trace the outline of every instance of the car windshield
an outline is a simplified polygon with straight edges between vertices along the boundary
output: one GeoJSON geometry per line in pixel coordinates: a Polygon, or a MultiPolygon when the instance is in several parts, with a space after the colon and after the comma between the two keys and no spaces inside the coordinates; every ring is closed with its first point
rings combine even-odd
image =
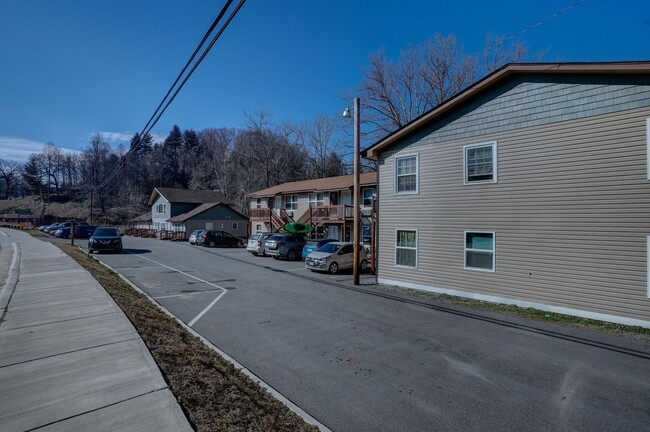
{"type": "Polygon", "coordinates": [[[328,243],[324,245],[317,251],[321,252],[332,253],[336,252],[341,248],[341,244],[328,243]]]}
{"type": "Polygon", "coordinates": [[[282,238],[282,236],[280,235],[275,235],[271,236],[268,240],[278,240],[282,238]]]}
{"type": "Polygon", "coordinates": [[[257,240],[261,238],[262,237],[261,234],[256,234],[252,235],[250,239],[253,240],[257,240]]]}
{"type": "Polygon", "coordinates": [[[319,241],[317,240],[309,240],[311,241],[307,241],[306,244],[308,246],[314,247],[318,247],[319,243],[319,241]]]}
{"type": "Polygon", "coordinates": [[[95,236],[116,236],[119,234],[118,233],[117,229],[113,228],[99,228],[95,230],[94,235],[95,236]]]}

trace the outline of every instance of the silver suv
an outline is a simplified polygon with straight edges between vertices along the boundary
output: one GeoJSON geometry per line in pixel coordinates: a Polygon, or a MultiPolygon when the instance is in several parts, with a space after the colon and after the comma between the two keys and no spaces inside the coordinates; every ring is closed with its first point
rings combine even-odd
{"type": "MultiPolygon", "coordinates": [[[[353,244],[348,242],[331,242],[322,246],[316,251],[309,254],[305,260],[305,267],[312,271],[327,271],[333,274],[337,273],[340,269],[348,269],[353,267],[354,253],[353,244]]],[[[361,271],[366,271],[368,264],[367,256],[364,248],[360,245],[359,258],[359,267],[361,271]]]]}

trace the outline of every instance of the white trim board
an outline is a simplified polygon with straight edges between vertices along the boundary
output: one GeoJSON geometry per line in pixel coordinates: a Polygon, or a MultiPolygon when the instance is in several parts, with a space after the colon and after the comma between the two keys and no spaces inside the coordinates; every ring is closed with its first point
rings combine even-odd
{"type": "Polygon", "coordinates": [[[465,291],[436,287],[389,279],[378,278],[378,283],[389,285],[394,285],[414,289],[451,295],[485,301],[496,303],[503,303],[526,308],[533,308],[545,311],[575,316],[585,318],[616,323],[625,325],[640,326],[646,328],[650,328],[650,320],[643,320],[582,310],[564,307],[555,306],[539,303],[482,294],[465,291]]]}

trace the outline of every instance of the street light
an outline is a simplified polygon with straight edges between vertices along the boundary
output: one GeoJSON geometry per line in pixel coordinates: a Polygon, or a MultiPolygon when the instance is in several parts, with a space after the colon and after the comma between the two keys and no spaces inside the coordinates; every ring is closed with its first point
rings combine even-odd
{"type": "MultiPolygon", "coordinates": [[[[359,194],[360,195],[359,177],[360,153],[360,98],[354,98],[354,199],[354,227],[353,250],[353,285],[359,285],[359,259],[360,237],[359,194]]],[[[350,108],[348,106],[342,114],[344,118],[351,118],[350,108]]]]}

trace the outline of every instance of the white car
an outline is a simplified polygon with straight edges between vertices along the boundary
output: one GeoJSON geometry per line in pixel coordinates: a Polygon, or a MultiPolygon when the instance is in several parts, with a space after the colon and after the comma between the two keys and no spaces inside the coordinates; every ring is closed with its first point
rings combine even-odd
{"type": "Polygon", "coordinates": [[[248,241],[247,246],[247,251],[251,253],[256,256],[259,255],[266,256],[265,249],[265,241],[274,233],[256,233],[251,236],[248,241]]]}
{"type": "MultiPolygon", "coordinates": [[[[305,260],[306,268],[312,271],[326,271],[333,274],[337,273],[340,269],[348,269],[353,267],[354,253],[353,244],[348,242],[331,242],[322,246],[316,251],[309,254],[305,260]]],[[[368,266],[367,256],[364,248],[360,246],[359,257],[359,266],[360,270],[365,271],[368,266]]]]}

